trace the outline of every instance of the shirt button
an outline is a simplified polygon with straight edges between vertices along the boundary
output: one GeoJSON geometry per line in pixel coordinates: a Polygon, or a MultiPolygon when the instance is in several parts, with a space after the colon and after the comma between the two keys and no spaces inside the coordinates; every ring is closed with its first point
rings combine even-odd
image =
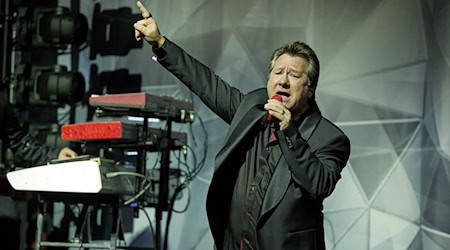
{"type": "Polygon", "coordinates": [[[259,171],[264,172],[265,170],[265,165],[260,165],[259,167],[259,171]]]}
{"type": "Polygon", "coordinates": [[[256,189],[256,187],[251,187],[250,189],[251,191],[255,191],[256,189]]]}
{"type": "Polygon", "coordinates": [[[250,211],[246,211],[245,214],[246,216],[250,217],[251,216],[251,212],[250,211]]]}

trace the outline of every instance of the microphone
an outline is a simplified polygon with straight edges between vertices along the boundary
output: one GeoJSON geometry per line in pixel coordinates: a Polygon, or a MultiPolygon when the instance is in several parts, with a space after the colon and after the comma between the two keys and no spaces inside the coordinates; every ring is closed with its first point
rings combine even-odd
{"type": "MultiPolygon", "coordinates": [[[[274,100],[282,101],[282,96],[278,94],[276,94],[272,96],[271,99],[276,99],[274,100]]],[[[273,119],[277,119],[278,118],[273,118],[272,114],[269,113],[267,117],[267,120],[269,123],[272,122],[273,119]]]]}

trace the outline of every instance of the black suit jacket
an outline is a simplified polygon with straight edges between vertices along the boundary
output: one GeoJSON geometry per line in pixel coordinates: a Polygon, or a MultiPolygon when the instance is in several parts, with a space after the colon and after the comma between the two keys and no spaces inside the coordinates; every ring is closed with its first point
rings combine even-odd
{"type": "Polygon", "coordinates": [[[58,150],[52,149],[39,141],[30,134],[27,129],[22,126],[19,121],[14,109],[11,106],[7,99],[6,92],[0,91],[0,138],[3,149],[9,148],[14,154],[15,158],[21,167],[28,167],[36,165],[46,164],[49,160],[58,158],[58,150]]]}
{"type": "MultiPolygon", "coordinates": [[[[271,180],[263,202],[257,225],[257,233],[258,249],[324,249],[322,202],[324,198],[331,194],[349,157],[350,143],[344,133],[328,120],[322,117],[319,110],[313,104],[314,112],[306,118],[299,128],[292,125],[277,133],[282,155],[271,180]]],[[[216,169],[209,188],[207,200],[207,212],[212,234],[218,249],[222,249],[224,232],[228,218],[229,205],[243,152],[239,150],[240,143],[261,120],[266,112],[263,107],[268,98],[266,89],[258,89],[245,95],[218,77],[213,71],[196,60],[168,39],[161,48],[154,50],[161,64],[172,73],[201,98],[208,107],[230,125],[222,148],[215,159],[216,169]]]]}
{"type": "MultiPolygon", "coordinates": [[[[2,151],[8,148],[14,153],[14,157],[17,162],[21,164],[21,167],[26,167],[44,164],[51,160],[57,158],[58,151],[50,148],[36,140],[20,123],[15,112],[8,102],[5,91],[0,91],[0,150],[2,151]]],[[[5,232],[10,229],[5,227],[7,222],[9,226],[10,222],[18,223],[19,217],[15,204],[11,198],[7,195],[11,195],[11,189],[4,176],[0,176],[0,232],[5,232]]],[[[8,244],[9,240],[18,240],[18,238],[10,239],[9,238],[13,233],[7,234],[7,236],[0,234],[0,244],[8,244]]]]}

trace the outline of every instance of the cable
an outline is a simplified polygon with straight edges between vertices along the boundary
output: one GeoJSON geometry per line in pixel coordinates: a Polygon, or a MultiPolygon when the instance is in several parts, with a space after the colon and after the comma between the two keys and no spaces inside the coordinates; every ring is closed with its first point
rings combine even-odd
{"type": "MultiPolygon", "coordinates": [[[[186,154],[184,155],[186,160],[182,161],[180,156],[178,156],[174,153],[173,153],[175,157],[182,165],[186,167],[189,177],[192,173],[191,172],[190,166],[187,163],[186,154]]],[[[185,145],[188,150],[189,148],[189,150],[192,154],[193,159],[194,163],[194,169],[192,170],[195,170],[195,166],[197,165],[197,161],[195,153],[193,149],[193,148],[188,145],[185,145]]]]}
{"type": "Polygon", "coordinates": [[[113,172],[107,173],[104,175],[108,178],[111,178],[123,175],[127,175],[132,176],[139,177],[144,179],[144,182],[141,184],[145,184],[145,181],[149,183],[139,192],[131,198],[123,202],[123,205],[128,205],[133,202],[137,200],[139,198],[150,188],[152,184],[152,180],[148,177],[142,174],[131,172],[120,171],[118,172],[113,172]]]}
{"type": "MultiPolygon", "coordinates": [[[[202,159],[197,166],[195,153],[193,153],[194,163],[194,168],[192,172],[189,171],[185,182],[181,184],[176,188],[168,206],[168,214],[167,216],[164,243],[164,249],[167,249],[168,245],[168,239],[170,222],[172,217],[172,212],[174,212],[173,205],[174,207],[175,200],[179,192],[181,192],[184,188],[188,187],[188,185],[201,171],[206,161],[207,149],[208,134],[205,127],[203,122],[200,116],[198,116],[200,123],[205,135],[204,146],[204,153],[202,159]]],[[[187,204],[185,208],[180,212],[185,212],[189,206],[190,202],[190,196],[189,194],[187,204]]],[[[192,152],[194,152],[192,148],[186,145],[192,152]]],[[[178,157],[179,163],[181,163],[181,159],[178,157]]],[[[186,162],[185,166],[188,167],[188,165],[186,162]]],[[[194,144],[196,144],[194,138],[194,144]]]]}
{"type": "Polygon", "coordinates": [[[188,200],[185,207],[182,209],[184,210],[178,211],[173,208],[172,207],[173,212],[178,213],[182,213],[186,212],[190,204],[191,200],[191,191],[189,187],[189,186],[184,187],[188,190],[188,200]]]}
{"type": "Polygon", "coordinates": [[[207,152],[208,147],[206,146],[207,144],[208,138],[208,134],[203,122],[203,121],[200,116],[198,116],[200,124],[204,132],[205,137],[203,146],[204,145],[205,145],[204,148],[203,156],[202,160],[197,164],[199,165],[195,165],[194,173],[193,174],[190,178],[191,180],[195,178],[201,171],[203,168],[206,161],[207,152]]]}
{"type": "Polygon", "coordinates": [[[139,198],[149,189],[152,184],[153,183],[148,183],[140,192],[128,200],[123,203],[124,205],[128,205],[133,202],[137,200],[139,198]]]}
{"type": "Polygon", "coordinates": [[[164,249],[166,250],[168,246],[168,240],[169,228],[172,215],[173,207],[173,205],[178,194],[181,191],[186,187],[184,184],[180,184],[175,190],[174,193],[171,198],[170,202],[168,205],[168,212],[167,216],[165,232],[164,241],[164,249]]]}
{"type": "Polygon", "coordinates": [[[148,177],[142,174],[137,173],[133,172],[119,171],[117,172],[110,172],[105,174],[105,175],[107,178],[111,178],[123,175],[128,175],[138,177],[145,179],[150,182],[150,178],[149,180],[148,177]]]}
{"type": "Polygon", "coordinates": [[[139,209],[143,211],[148,221],[151,232],[152,238],[153,238],[153,242],[155,242],[155,237],[156,239],[155,233],[152,222],[151,221],[150,217],[145,209],[146,208],[141,205],[139,205],[139,209]]]}

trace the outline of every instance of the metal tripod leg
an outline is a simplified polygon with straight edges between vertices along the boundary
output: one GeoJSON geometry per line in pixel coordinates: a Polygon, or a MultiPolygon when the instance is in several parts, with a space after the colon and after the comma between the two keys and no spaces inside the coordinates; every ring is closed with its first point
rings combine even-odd
{"type": "Polygon", "coordinates": [[[35,237],[35,244],[34,248],[35,250],[39,250],[40,248],[41,239],[42,235],[43,221],[43,215],[42,211],[40,211],[37,216],[36,225],[37,227],[35,237]]]}
{"type": "Polygon", "coordinates": [[[85,204],[83,204],[83,206],[82,210],[79,215],[77,224],[76,225],[76,231],[74,235],[73,242],[81,243],[83,242],[83,238],[85,227],[88,221],[88,213],[89,205],[85,204]]]}
{"type": "Polygon", "coordinates": [[[111,229],[110,244],[110,249],[112,250],[116,250],[117,246],[118,239],[124,239],[121,217],[120,213],[120,209],[118,206],[114,206],[113,209],[113,215],[112,213],[113,219],[113,224],[111,229]]]}

